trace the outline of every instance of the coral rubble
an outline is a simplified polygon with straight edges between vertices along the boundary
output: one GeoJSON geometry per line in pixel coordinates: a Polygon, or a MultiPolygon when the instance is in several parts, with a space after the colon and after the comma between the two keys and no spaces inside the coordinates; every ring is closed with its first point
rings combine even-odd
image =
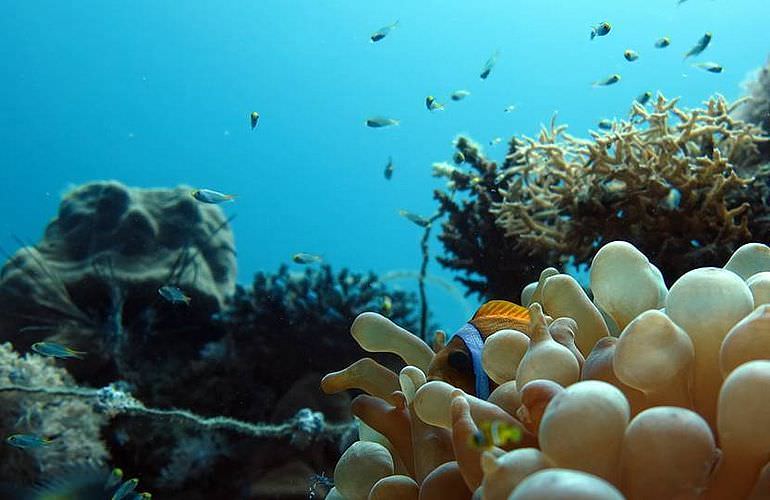
{"type": "Polygon", "coordinates": [[[766,339],[770,305],[761,289],[749,287],[749,281],[770,271],[770,247],[755,243],[743,245],[734,252],[723,268],[703,267],[689,270],[668,289],[659,271],[635,246],[621,240],[603,244],[590,264],[592,300],[569,275],[543,272],[533,295],[527,332],[500,331],[487,337],[483,350],[484,368],[500,384],[486,402],[442,380],[426,380],[424,369],[431,362],[430,348],[418,338],[372,312],[360,315],[351,326],[353,336],[365,350],[397,353],[406,365],[396,373],[366,358],[324,378],[321,385],[329,394],[353,388],[366,392],[352,401],[352,412],[361,419],[359,440],[344,453],[335,470],[335,486],[328,498],[348,500],[429,499],[486,500],[544,498],[762,498],[767,495],[770,443],[765,423],[770,416],[770,360],[761,339],[766,339]],[[518,441],[497,440],[501,432],[516,429],[518,441]]]}
{"type": "Polygon", "coordinates": [[[482,280],[462,279],[470,291],[489,297],[510,298],[545,265],[585,264],[602,242],[618,239],[629,241],[655,260],[666,278],[674,279],[693,266],[721,262],[742,243],[770,238],[770,168],[760,164],[757,146],[766,143],[761,128],[731,116],[732,107],[720,96],[709,99],[704,108],[686,110],[659,94],[649,109],[635,102],[630,119],[617,122],[611,131],[593,134],[589,140],[575,138],[553,122],[535,138],[513,138],[504,163],[500,167],[483,157],[478,146],[462,136],[456,142],[459,159],[473,167],[471,174],[446,164],[434,165],[434,174],[450,179],[449,193],[437,190],[436,197],[449,216],[439,237],[451,257],[439,260],[446,266],[481,276],[482,280]],[[459,203],[454,199],[456,191],[469,195],[459,203]]]}
{"type": "MultiPolygon", "coordinates": [[[[45,394],[24,394],[16,392],[0,392],[0,437],[21,433],[50,437],[55,437],[55,444],[30,452],[9,446],[4,443],[0,447],[0,481],[19,483],[32,481],[42,475],[49,476],[63,471],[75,464],[103,464],[109,457],[106,447],[100,436],[100,431],[107,421],[106,416],[98,413],[87,403],[77,399],[67,399],[45,394]]],[[[19,356],[10,343],[2,343],[0,347],[0,387],[18,384],[51,388],[65,388],[74,386],[74,381],[65,369],[56,366],[53,361],[34,354],[19,356]]]]}

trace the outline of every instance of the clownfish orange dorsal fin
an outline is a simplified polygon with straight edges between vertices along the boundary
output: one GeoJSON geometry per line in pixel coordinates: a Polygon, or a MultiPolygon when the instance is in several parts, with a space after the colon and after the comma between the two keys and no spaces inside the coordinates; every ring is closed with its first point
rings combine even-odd
{"type": "Polygon", "coordinates": [[[516,329],[528,334],[528,328],[530,319],[530,315],[527,308],[505,300],[492,300],[481,306],[470,321],[481,333],[484,338],[498,330],[507,329],[516,329]]]}

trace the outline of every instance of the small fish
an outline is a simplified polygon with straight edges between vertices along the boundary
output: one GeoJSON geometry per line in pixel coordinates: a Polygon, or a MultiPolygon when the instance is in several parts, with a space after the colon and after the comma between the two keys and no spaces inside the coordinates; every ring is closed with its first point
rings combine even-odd
{"type": "Polygon", "coordinates": [[[182,290],[175,286],[170,285],[166,285],[159,288],[158,291],[159,295],[167,301],[172,304],[184,304],[190,306],[191,298],[185,294],[182,290]]]}
{"type": "Polygon", "coordinates": [[[592,25],[590,37],[592,41],[596,36],[605,36],[611,31],[612,25],[608,22],[605,21],[593,26],[592,25]]]}
{"type": "Polygon", "coordinates": [[[301,252],[293,255],[292,260],[294,263],[306,265],[309,264],[317,263],[322,261],[322,257],[317,255],[306,253],[301,252]]]}
{"type": "Polygon", "coordinates": [[[399,19],[393,23],[389,25],[383,27],[373,33],[370,37],[370,42],[373,43],[377,42],[383,39],[394,29],[399,25],[399,19]]]}
{"type": "Polygon", "coordinates": [[[121,468],[114,468],[110,473],[105,484],[105,490],[109,490],[117,486],[122,481],[124,474],[121,468]]]}
{"type": "Polygon", "coordinates": [[[32,434],[14,434],[6,437],[6,442],[10,445],[20,449],[28,449],[45,447],[53,444],[54,440],[32,434]]]}
{"type": "Polygon", "coordinates": [[[643,106],[647,104],[651,99],[653,95],[651,91],[645,91],[645,92],[641,94],[635,98],[636,101],[643,106]]]}
{"type": "Polygon", "coordinates": [[[458,165],[464,162],[465,162],[465,155],[460,151],[458,151],[454,153],[453,157],[453,161],[458,165]]]}
{"type": "Polygon", "coordinates": [[[483,450],[518,443],[522,436],[522,432],[520,428],[498,420],[499,421],[483,421],[478,424],[479,430],[469,437],[469,443],[472,447],[483,450]]]}
{"type": "Polygon", "coordinates": [[[393,174],[394,168],[392,157],[389,157],[389,159],[384,171],[384,175],[387,180],[391,179],[393,174]]]}
{"type": "Polygon", "coordinates": [[[694,67],[713,73],[720,73],[723,71],[723,67],[719,64],[714,62],[702,62],[700,63],[693,64],[693,68],[694,67]]]}
{"type": "Polygon", "coordinates": [[[427,96],[425,101],[426,107],[429,111],[439,110],[443,110],[444,106],[437,101],[434,96],[430,95],[428,96],[427,96]]]}
{"type": "Polygon", "coordinates": [[[638,53],[635,51],[631,49],[626,49],[624,52],[624,57],[627,61],[631,62],[636,61],[639,57],[638,53]]]}
{"type": "Polygon", "coordinates": [[[233,201],[235,197],[234,195],[225,194],[215,191],[207,189],[198,189],[191,192],[192,197],[199,201],[203,203],[214,204],[218,204],[227,201],[233,201]]]}
{"type": "Polygon", "coordinates": [[[85,352],[76,351],[64,345],[53,342],[39,342],[32,344],[31,349],[35,352],[43,356],[61,359],[83,359],[85,352]]]}
{"type": "Polygon", "coordinates": [[[256,127],[260,116],[258,112],[255,111],[251,113],[250,117],[250,121],[252,130],[256,127]]]}
{"type": "Polygon", "coordinates": [[[489,76],[492,70],[495,66],[499,57],[499,51],[495,51],[489,58],[485,63],[480,73],[480,77],[483,81],[489,76]]]}
{"type": "Polygon", "coordinates": [[[655,42],[654,46],[657,48],[664,48],[668,47],[671,43],[670,37],[666,36],[664,37],[659,39],[655,42]]]}
{"type": "Polygon", "coordinates": [[[141,492],[143,493],[138,493],[134,494],[131,500],[149,500],[153,497],[150,493],[146,492],[141,492]]]}
{"type": "Polygon", "coordinates": [[[500,137],[495,137],[489,141],[489,145],[491,146],[495,146],[501,142],[502,142],[502,138],[500,137]]]}
{"type": "Polygon", "coordinates": [[[390,296],[386,295],[384,296],[383,296],[381,309],[382,313],[384,316],[388,316],[391,314],[393,307],[392,300],[390,296]]]}
{"type": "Polygon", "coordinates": [[[684,60],[685,59],[692,56],[696,56],[703,52],[708,46],[712,38],[712,32],[706,32],[698,41],[695,46],[690,49],[684,56],[684,60]]]}
{"type": "Polygon", "coordinates": [[[402,209],[403,210],[399,210],[399,215],[407,219],[417,225],[424,228],[430,226],[430,220],[427,218],[402,209]]]}
{"type": "Polygon", "coordinates": [[[618,83],[621,79],[621,75],[616,73],[611,75],[605,79],[594,82],[593,85],[594,87],[601,86],[607,86],[612,85],[618,83]]]}
{"type": "Polygon", "coordinates": [[[599,129],[606,130],[612,130],[613,124],[612,120],[607,119],[603,119],[598,122],[598,125],[599,129]]]}
{"type": "Polygon", "coordinates": [[[373,128],[380,128],[392,126],[401,124],[399,120],[391,118],[381,117],[369,117],[365,122],[366,126],[373,128]]]}
{"type": "Polygon", "coordinates": [[[503,110],[503,112],[508,113],[510,113],[516,110],[516,109],[515,105],[507,105],[503,110]]]}
{"type": "Polygon", "coordinates": [[[471,94],[470,93],[470,92],[466,90],[457,90],[450,95],[450,98],[454,101],[458,101],[462,100],[471,94]]]}
{"type": "Polygon", "coordinates": [[[121,500],[125,498],[132,493],[138,484],[138,479],[134,478],[123,483],[115,492],[112,496],[110,500],[121,500]]]}

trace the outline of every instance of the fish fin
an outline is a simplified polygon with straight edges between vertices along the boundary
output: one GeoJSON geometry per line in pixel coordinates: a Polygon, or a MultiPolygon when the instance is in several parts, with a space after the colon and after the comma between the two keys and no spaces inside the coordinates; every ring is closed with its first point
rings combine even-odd
{"type": "Polygon", "coordinates": [[[502,300],[491,300],[480,307],[474,315],[472,320],[483,319],[493,317],[503,317],[520,320],[527,321],[531,318],[530,317],[528,309],[524,307],[508,301],[502,300]]]}
{"type": "Polygon", "coordinates": [[[70,348],[67,348],[67,353],[72,357],[83,360],[84,358],[87,353],[82,351],[77,351],[70,348]]]}

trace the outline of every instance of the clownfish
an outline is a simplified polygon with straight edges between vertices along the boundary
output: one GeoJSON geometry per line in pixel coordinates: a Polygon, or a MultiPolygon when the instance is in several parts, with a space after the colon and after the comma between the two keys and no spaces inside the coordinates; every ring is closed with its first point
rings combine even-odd
{"type": "Polygon", "coordinates": [[[467,393],[486,400],[491,392],[492,382],[482,368],[482,352],[485,339],[494,332],[505,329],[515,329],[525,333],[529,331],[530,316],[527,308],[504,300],[493,300],[482,305],[468,322],[455,332],[447,344],[437,352],[428,368],[427,380],[442,380],[462,390],[467,393]]]}

